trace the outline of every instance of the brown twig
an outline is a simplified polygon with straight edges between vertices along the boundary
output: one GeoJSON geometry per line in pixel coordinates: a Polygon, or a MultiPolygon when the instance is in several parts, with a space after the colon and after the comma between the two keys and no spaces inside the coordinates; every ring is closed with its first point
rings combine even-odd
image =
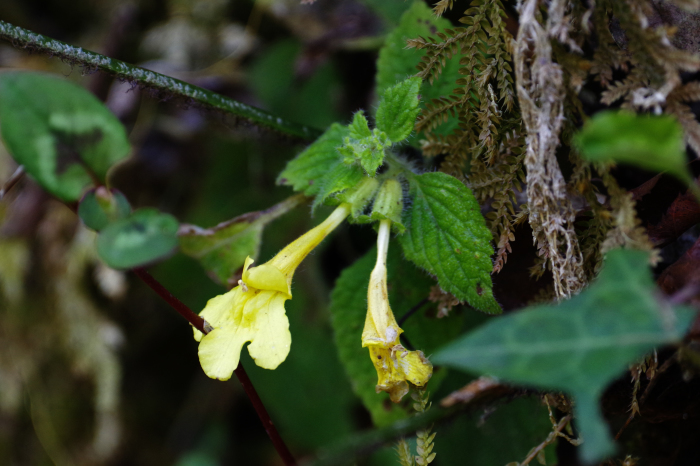
{"type": "Polygon", "coordinates": [[[555,425],[553,430],[543,442],[534,448],[524,460],[518,466],[524,466],[529,464],[532,460],[536,458],[540,451],[541,451],[556,440],[560,436],[564,436],[560,433],[572,419],[572,415],[566,415],[555,425]]]}
{"type": "MultiPolygon", "coordinates": [[[[264,405],[243,367],[240,363],[234,372],[254,407],[259,418],[262,423],[278,454],[281,458],[286,466],[293,466],[297,464],[290,451],[279,434],[264,405]]],[[[132,271],[147,285],[189,322],[194,327],[205,334],[209,333],[211,327],[207,322],[174,296],[161,284],[143,268],[136,268],[132,271]]]]}
{"type": "Polygon", "coordinates": [[[20,165],[10,177],[4,184],[0,190],[0,200],[4,199],[3,198],[18,181],[22,178],[25,173],[24,166],[20,165]]]}

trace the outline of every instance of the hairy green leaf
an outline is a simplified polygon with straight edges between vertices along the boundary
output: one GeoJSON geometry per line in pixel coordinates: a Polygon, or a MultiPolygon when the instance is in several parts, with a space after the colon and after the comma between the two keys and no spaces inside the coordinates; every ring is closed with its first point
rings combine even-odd
{"type": "Polygon", "coordinates": [[[434,356],[434,362],[476,373],[492,375],[511,382],[534,386],[543,389],[567,391],[575,397],[577,422],[584,439],[582,454],[586,462],[596,461],[612,453],[614,448],[598,406],[598,398],[608,384],[623,373],[628,366],[655,347],[680,340],[694,317],[688,308],[672,308],[657,301],[646,252],[630,250],[614,250],[608,253],[604,266],[596,282],[580,294],[558,305],[540,305],[494,320],[444,348],[434,356]]]}
{"type": "Polygon", "coordinates": [[[674,117],[666,115],[641,115],[625,111],[605,111],[597,114],[586,123],[581,132],[577,134],[574,140],[584,158],[593,162],[619,162],[633,165],[656,172],[667,171],[688,183],[692,183],[692,177],[686,165],[685,146],[682,128],[674,117]]]}
{"type": "Polygon", "coordinates": [[[343,163],[339,163],[333,167],[321,180],[321,186],[314,201],[313,207],[315,208],[325,202],[329,204],[337,204],[339,201],[334,195],[354,187],[358,185],[364,176],[363,172],[359,165],[347,165],[343,163]]]}
{"type": "Polygon", "coordinates": [[[125,196],[120,192],[114,189],[108,190],[103,187],[88,191],[83,197],[80,202],[78,209],[78,215],[87,227],[99,231],[106,227],[110,223],[127,217],[131,212],[131,206],[125,196]]]}
{"type": "Polygon", "coordinates": [[[151,208],[144,208],[136,211],[129,217],[112,223],[102,230],[97,240],[97,252],[101,259],[112,268],[121,269],[127,269],[147,264],[167,256],[177,247],[178,241],[177,234],[179,225],[177,219],[171,215],[163,213],[151,208]]]}
{"type": "Polygon", "coordinates": [[[349,126],[350,133],[349,136],[352,139],[361,139],[369,137],[372,135],[368,122],[362,109],[354,114],[352,123],[349,126]]]}
{"type": "Polygon", "coordinates": [[[335,123],[333,123],[328,130],[305,150],[288,163],[277,179],[277,184],[292,186],[295,191],[300,191],[309,196],[317,195],[321,190],[321,179],[343,161],[336,149],[344,144],[344,139],[349,133],[348,127],[335,123]]]}
{"type": "Polygon", "coordinates": [[[64,79],[40,73],[10,72],[0,75],[0,119],[3,139],[8,150],[13,156],[39,184],[52,194],[65,201],[75,201],[81,198],[83,191],[90,185],[104,183],[107,172],[111,166],[127,157],[131,149],[122,124],[102,103],[86,90],[64,79]]]}
{"type": "Polygon", "coordinates": [[[471,191],[455,178],[440,172],[434,172],[410,177],[410,207],[404,214],[404,223],[407,227],[406,233],[399,238],[407,258],[437,277],[440,287],[475,308],[494,315],[502,311],[493,296],[490,273],[492,269],[491,256],[493,251],[490,232],[486,226],[477,201],[471,191]]]}
{"type": "MultiPolygon", "coordinates": [[[[416,49],[406,49],[406,41],[411,38],[436,36],[436,33],[452,27],[451,23],[447,19],[435,17],[432,11],[425,2],[416,0],[402,16],[399,26],[390,33],[380,51],[377,63],[376,92],[379,97],[390,87],[416,73],[418,65],[424,52],[416,49]]],[[[450,95],[455,86],[455,82],[460,78],[459,71],[459,57],[447,61],[440,77],[431,85],[426,82],[421,87],[420,93],[422,97],[421,102],[427,103],[434,99],[450,95]]],[[[450,126],[445,125],[439,129],[441,134],[447,134],[457,123],[456,121],[450,126]]]]}
{"type": "Polygon", "coordinates": [[[296,207],[306,198],[302,195],[296,195],[263,211],[252,212],[241,215],[235,218],[206,229],[193,225],[182,224],[179,231],[179,241],[182,252],[187,255],[197,259],[214,280],[225,285],[236,285],[230,281],[242,267],[247,256],[257,259],[260,248],[263,229],[268,223],[296,207]]]}
{"type": "Polygon", "coordinates": [[[349,165],[359,161],[360,165],[369,176],[375,176],[377,170],[383,163],[385,156],[385,149],[391,146],[391,142],[385,133],[375,128],[367,137],[357,140],[347,137],[343,146],[337,150],[343,157],[344,163],[349,165]]]}
{"type": "Polygon", "coordinates": [[[413,77],[388,88],[384,93],[376,113],[376,124],[378,129],[386,133],[389,139],[394,143],[402,141],[408,137],[413,129],[416,118],[420,110],[418,106],[420,100],[419,93],[421,85],[421,78],[413,77]]]}
{"type": "MultiPolygon", "coordinates": [[[[341,361],[352,383],[353,389],[370,412],[374,423],[379,426],[387,425],[396,420],[406,416],[406,411],[398,405],[391,404],[387,392],[376,393],[377,373],[370,359],[368,348],[362,348],[361,338],[367,311],[367,290],[369,283],[369,276],[376,260],[376,249],[372,249],[352,265],[344,270],[337,282],[331,297],[330,309],[336,344],[341,361]]],[[[390,247],[387,261],[389,297],[392,309],[398,319],[428,296],[432,282],[416,268],[406,264],[397,247],[390,247]]],[[[452,315],[448,318],[437,319],[425,313],[431,309],[426,307],[415,313],[401,325],[405,332],[402,336],[407,338],[414,347],[428,355],[446,341],[457,336],[462,326],[462,315],[452,315]]],[[[444,374],[444,370],[437,370],[427,387],[433,391],[444,374]]]]}

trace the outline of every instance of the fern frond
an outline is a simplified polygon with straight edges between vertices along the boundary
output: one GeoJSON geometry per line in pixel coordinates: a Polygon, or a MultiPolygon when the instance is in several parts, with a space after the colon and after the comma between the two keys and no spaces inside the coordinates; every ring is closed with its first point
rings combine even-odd
{"type": "Polygon", "coordinates": [[[692,81],[676,88],[669,94],[668,99],[670,101],[688,102],[699,101],[700,99],[700,81],[692,81]]]}
{"type": "MultiPolygon", "coordinates": [[[[421,466],[425,466],[433,462],[436,456],[436,452],[433,452],[434,445],[433,441],[437,433],[431,433],[433,427],[431,426],[416,432],[416,450],[417,454],[415,458],[415,463],[421,466]]],[[[413,407],[417,414],[424,413],[430,409],[432,403],[429,403],[429,393],[423,388],[417,388],[411,395],[414,401],[413,407]]]]}
{"type": "Polygon", "coordinates": [[[619,186],[617,182],[609,172],[604,172],[601,177],[610,197],[610,204],[613,209],[613,227],[607,233],[606,238],[600,247],[603,254],[612,249],[619,247],[628,247],[652,252],[651,262],[655,265],[660,258],[659,251],[655,249],[637,215],[632,195],[619,186]]]}
{"type": "Polygon", "coordinates": [[[685,142],[695,151],[696,156],[700,156],[700,125],[691,109],[686,105],[677,100],[670,100],[665,108],[665,112],[674,116],[677,118],[684,130],[685,142]]]}
{"type": "Polygon", "coordinates": [[[453,7],[454,0],[440,0],[435,4],[433,8],[434,14],[438,17],[442,16],[443,13],[453,7]]]}
{"type": "Polygon", "coordinates": [[[398,441],[395,449],[401,466],[415,466],[414,456],[408,443],[403,437],[398,441]]]}

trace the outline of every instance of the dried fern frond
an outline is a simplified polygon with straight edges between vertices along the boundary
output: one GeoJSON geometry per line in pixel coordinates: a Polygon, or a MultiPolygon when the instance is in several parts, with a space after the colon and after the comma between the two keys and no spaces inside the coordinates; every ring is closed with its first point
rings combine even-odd
{"type": "Polygon", "coordinates": [[[512,251],[510,243],[515,240],[514,232],[516,212],[518,208],[518,198],[515,191],[521,192],[526,179],[524,168],[524,137],[522,132],[512,131],[506,135],[501,144],[497,159],[493,165],[489,167],[480,159],[473,161],[472,172],[468,184],[477,198],[481,203],[491,198],[490,205],[493,210],[485,215],[487,223],[493,235],[496,246],[496,254],[494,258],[494,273],[500,272],[507,260],[507,255],[512,251]]]}
{"type": "Polygon", "coordinates": [[[450,9],[452,9],[454,1],[455,0],[440,0],[435,4],[433,8],[434,14],[438,17],[443,16],[444,12],[450,9]]]}
{"type": "Polygon", "coordinates": [[[620,247],[628,247],[652,252],[651,263],[656,264],[660,258],[659,253],[654,247],[640,221],[637,216],[635,205],[632,195],[620,187],[610,173],[603,173],[602,180],[610,196],[610,204],[613,209],[613,223],[614,227],[609,230],[604,241],[600,247],[603,254],[612,249],[620,247]]]}
{"type": "Polygon", "coordinates": [[[684,130],[684,135],[686,143],[695,151],[696,156],[700,156],[700,123],[696,120],[695,116],[690,107],[679,100],[671,100],[671,96],[669,96],[669,101],[665,109],[665,113],[672,115],[677,118],[684,130]]]}

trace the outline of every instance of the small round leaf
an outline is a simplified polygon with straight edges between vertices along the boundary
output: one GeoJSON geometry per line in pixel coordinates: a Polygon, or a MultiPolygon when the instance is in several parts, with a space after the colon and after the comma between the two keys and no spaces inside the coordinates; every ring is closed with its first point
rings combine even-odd
{"type": "Polygon", "coordinates": [[[128,217],[131,212],[131,207],[127,199],[122,193],[115,189],[109,190],[104,187],[100,187],[87,192],[81,201],[78,208],[78,214],[87,227],[97,231],[101,230],[111,223],[128,217]]]}
{"type": "Polygon", "coordinates": [[[155,209],[146,208],[135,211],[130,217],[112,223],[102,230],[97,241],[97,252],[108,266],[118,269],[128,269],[143,265],[165,257],[171,253],[177,246],[178,242],[177,234],[179,225],[177,220],[171,215],[162,213],[155,209]]]}

